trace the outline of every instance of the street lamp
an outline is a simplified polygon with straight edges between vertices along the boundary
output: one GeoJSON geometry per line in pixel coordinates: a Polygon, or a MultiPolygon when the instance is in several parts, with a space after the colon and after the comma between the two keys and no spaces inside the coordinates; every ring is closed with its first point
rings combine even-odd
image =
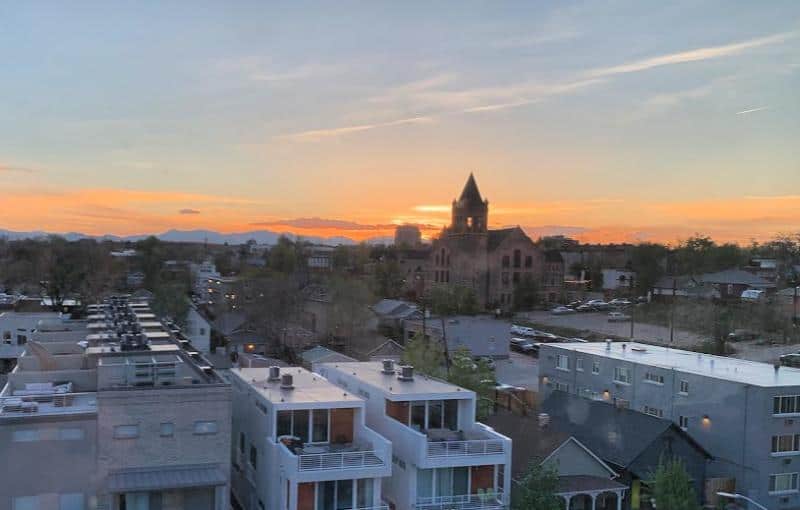
{"type": "Polygon", "coordinates": [[[717,492],[717,496],[724,498],[728,498],[734,500],[743,500],[753,505],[762,510],[768,510],[767,508],[751,499],[743,495],[739,494],[723,492],[717,492]]]}

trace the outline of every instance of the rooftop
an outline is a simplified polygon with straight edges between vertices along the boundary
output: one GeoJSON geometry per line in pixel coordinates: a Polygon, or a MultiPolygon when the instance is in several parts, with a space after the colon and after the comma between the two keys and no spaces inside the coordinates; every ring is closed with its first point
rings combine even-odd
{"type": "Polygon", "coordinates": [[[321,369],[326,367],[338,369],[343,372],[351,374],[365,383],[381,390],[392,400],[403,400],[407,398],[420,398],[467,399],[476,397],[474,392],[462,388],[453,384],[418,373],[414,374],[413,380],[407,381],[399,380],[396,374],[387,374],[383,372],[383,363],[378,361],[364,362],[324,363],[319,365],[321,369]]]}
{"type": "Polygon", "coordinates": [[[268,381],[268,368],[235,368],[230,371],[261,394],[267,400],[275,404],[315,404],[320,403],[333,404],[347,402],[352,402],[352,407],[361,406],[364,400],[332,383],[322,376],[299,367],[281,368],[280,375],[291,374],[293,378],[293,389],[287,389],[281,388],[281,380],[268,381]]]}
{"type": "Polygon", "coordinates": [[[673,369],[694,374],[764,387],[800,386],[800,369],[785,367],[776,368],[770,364],[721,356],[716,356],[666,347],[632,342],[613,342],[609,345],[601,342],[593,343],[571,343],[547,344],[547,348],[562,349],[669,369],[673,369]]]}

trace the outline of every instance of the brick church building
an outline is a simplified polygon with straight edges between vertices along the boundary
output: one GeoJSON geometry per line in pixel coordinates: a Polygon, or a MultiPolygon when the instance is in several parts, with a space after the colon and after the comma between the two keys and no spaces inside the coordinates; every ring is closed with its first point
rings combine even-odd
{"type": "Polygon", "coordinates": [[[452,203],[452,222],[433,243],[429,262],[428,281],[431,286],[444,285],[469,287],[474,290],[481,308],[509,310],[512,305],[515,285],[528,275],[536,280],[543,301],[553,302],[559,299],[563,291],[564,263],[558,251],[546,252],[539,248],[519,226],[500,229],[488,229],[489,201],[482,198],[474,177],[471,173],[459,198],[452,203]]]}

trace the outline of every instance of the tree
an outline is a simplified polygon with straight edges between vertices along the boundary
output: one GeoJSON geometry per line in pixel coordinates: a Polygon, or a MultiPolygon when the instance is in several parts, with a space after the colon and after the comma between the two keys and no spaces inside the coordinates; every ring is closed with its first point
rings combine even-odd
{"type": "Polygon", "coordinates": [[[563,506],[563,499],[556,495],[558,487],[558,474],[555,468],[550,466],[543,466],[535,461],[530,463],[529,467],[517,486],[516,497],[513,506],[514,510],[561,510],[563,506]]]}
{"type": "Polygon", "coordinates": [[[658,508],[666,508],[672,510],[701,510],[691,480],[681,460],[677,458],[666,458],[662,456],[653,478],[653,497],[658,508]]]}
{"type": "Polygon", "coordinates": [[[241,306],[247,325],[252,328],[258,335],[264,339],[264,347],[265,353],[278,354],[286,350],[285,342],[288,325],[297,318],[302,300],[301,291],[296,279],[292,276],[281,273],[274,273],[268,276],[246,281],[240,284],[247,287],[239,290],[238,294],[245,297],[241,306]]]}
{"type": "Polygon", "coordinates": [[[375,289],[378,296],[385,298],[396,298],[401,294],[404,282],[404,278],[399,265],[395,259],[384,259],[377,264],[375,270],[375,289]]]}
{"type": "Polygon", "coordinates": [[[423,337],[422,333],[417,333],[406,343],[403,358],[403,362],[414,367],[418,372],[434,377],[443,377],[445,373],[443,368],[445,361],[444,352],[442,347],[439,343],[433,342],[423,337]]]}
{"type": "Polygon", "coordinates": [[[302,243],[293,241],[285,236],[281,236],[275,246],[271,248],[269,252],[268,267],[274,271],[286,274],[293,274],[301,270],[305,262],[302,243]]]}
{"type": "Polygon", "coordinates": [[[645,294],[653,288],[659,278],[663,276],[665,267],[664,264],[669,251],[667,247],[663,245],[654,243],[641,243],[632,248],[630,254],[630,269],[636,273],[636,288],[640,294],[645,294]]]}
{"type": "Polygon", "coordinates": [[[84,280],[90,269],[87,265],[87,258],[83,256],[78,244],[69,243],[65,239],[52,235],[49,240],[47,281],[43,284],[54,310],[60,310],[65,298],[72,294],[77,294],[84,280]]]}
{"type": "Polygon", "coordinates": [[[331,297],[331,306],[328,324],[331,332],[337,336],[351,339],[371,316],[368,306],[374,302],[373,296],[368,286],[361,279],[351,278],[333,277],[328,285],[331,297]]]}
{"type": "Polygon", "coordinates": [[[495,384],[494,373],[484,359],[474,360],[469,350],[462,347],[453,353],[452,362],[447,380],[452,383],[475,392],[477,396],[476,413],[477,419],[483,420],[491,414],[493,406],[493,391],[495,384]]]}
{"type": "Polygon", "coordinates": [[[530,310],[536,307],[539,301],[539,285],[536,279],[531,274],[525,274],[518,283],[514,286],[513,301],[513,306],[515,311],[530,310]]]}
{"type": "Polygon", "coordinates": [[[185,327],[189,308],[188,287],[180,283],[160,284],[154,293],[153,306],[155,313],[161,317],[168,317],[175,321],[181,327],[185,327]]]}

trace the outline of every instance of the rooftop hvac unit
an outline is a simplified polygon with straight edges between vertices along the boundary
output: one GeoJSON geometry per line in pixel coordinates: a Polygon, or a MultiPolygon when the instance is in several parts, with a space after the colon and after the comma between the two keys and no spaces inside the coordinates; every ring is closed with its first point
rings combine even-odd
{"type": "Polygon", "coordinates": [[[414,367],[409,365],[405,365],[400,367],[400,372],[398,375],[398,379],[402,381],[413,381],[414,377],[414,367]]]}
{"type": "Polygon", "coordinates": [[[384,361],[383,359],[383,366],[382,373],[387,374],[395,374],[394,360],[389,359],[385,359],[384,361]]]}
{"type": "Polygon", "coordinates": [[[275,381],[280,380],[281,376],[280,371],[280,367],[278,366],[270,366],[268,370],[268,381],[275,381]]]}
{"type": "Polygon", "coordinates": [[[288,390],[293,389],[293,376],[290,374],[283,374],[281,377],[281,386],[280,384],[281,389],[285,389],[288,390]]]}

